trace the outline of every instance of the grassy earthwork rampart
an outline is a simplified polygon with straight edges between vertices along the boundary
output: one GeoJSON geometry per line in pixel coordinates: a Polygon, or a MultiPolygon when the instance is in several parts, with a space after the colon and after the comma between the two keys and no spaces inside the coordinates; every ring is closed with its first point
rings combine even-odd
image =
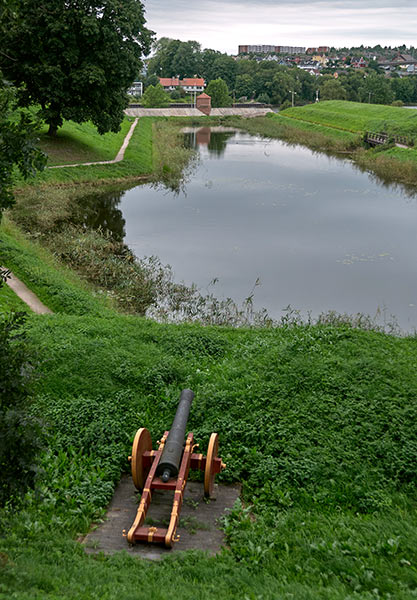
{"type": "MultiPolygon", "coordinates": [[[[92,169],[79,168],[48,171],[34,186],[20,188],[16,210],[1,224],[0,257],[24,280],[56,314],[39,316],[29,314],[26,327],[28,357],[35,366],[32,412],[45,423],[46,445],[40,464],[37,492],[29,492],[17,507],[0,511],[0,600],[133,600],[181,598],[185,600],[294,598],[302,600],[411,600],[417,592],[417,435],[417,337],[395,337],[376,331],[355,328],[344,320],[324,319],[315,325],[284,318],[280,326],[265,329],[163,324],[135,315],[122,314],[116,309],[115,294],[105,295],[86,281],[86,271],[72,272],[57,259],[65,251],[78,260],[86,242],[102,250],[104,242],[76,230],[76,244],[71,246],[65,226],[60,247],[57,240],[41,246],[49,231],[68,216],[77,201],[77,182],[88,180],[91,192],[103,172],[107,181],[149,173],[157,167],[165,175],[173,151],[167,140],[154,144],[151,131],[158,133],[151,120],[143,119],[120,171],[113,164],[91,176],[92,169]],[[221,478],[223,482],[242,482],[242,498],[223,522],[227,546],[216,558],[197,552],[175,554],[156,564],[122,554],[88,556],[78,541],[102,517],[121,473],[129,469],[127,459],[136,428],[146,426],[155,442],[172,421],[180,390],[188,386],[196,392],[189,423],[204,452],[212,430],[220,434],[220,454],[228,466],[221,478]],[[26,231],[20,232],[11,217],[26,231]]],[[[286,139],[307,131],[330,144],[356,144],[357,132],[326,133],[326,126],[304,121],[302,129],[292,125],[299,122],[285,116],[286,139]]],[[[249,132],[278,135],[284,116],[246,122],[249,132]]],[[[0,288],[1,309],[19,308],[7,290],[0,288]]],[[[86,263],[95,269],[98,262],[89,255],[86,263]]],[[[112,273],[122,268],[111,261],[112,273]]]]}

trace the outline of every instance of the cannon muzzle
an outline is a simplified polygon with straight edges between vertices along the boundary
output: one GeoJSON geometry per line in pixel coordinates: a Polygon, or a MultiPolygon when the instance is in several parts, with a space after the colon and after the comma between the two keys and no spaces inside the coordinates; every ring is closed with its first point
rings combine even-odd
{"type": "Polygon", "coordinates": [[[177,475],[183,452],[185,434],[190,408],[194,395],[193,390],[186,389],[181,392],[180,400],[173,423],[170,430],[157,470],[157,474],[161,476],[162,481],[166,482],[172,477],[177,475]]]}

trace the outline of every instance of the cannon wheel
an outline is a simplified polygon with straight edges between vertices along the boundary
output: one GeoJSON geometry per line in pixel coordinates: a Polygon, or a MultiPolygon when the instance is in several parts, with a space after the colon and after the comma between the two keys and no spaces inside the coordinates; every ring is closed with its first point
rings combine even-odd
{"type": "Polygon", "coordinates": [[[215,473],[214,472],[214,459],[217,458],[218,450],[218,433],[212,433],[210,437],[207,454],[206,460],[206,464],[204,478],[204,493],[206,497],[210,497],[213,493],[215,473]]]}
{"type": "Polygon", "coordinates": [[[145,451],[152,451],[152,443],[149,431],[145,428],[140,428],[136,434],[133,442],[131,460],[131,468],[133,481],[135,486],[138,490],[142,491],[146,480],[147,474],[143,468],[142,456],[145,451]]]}

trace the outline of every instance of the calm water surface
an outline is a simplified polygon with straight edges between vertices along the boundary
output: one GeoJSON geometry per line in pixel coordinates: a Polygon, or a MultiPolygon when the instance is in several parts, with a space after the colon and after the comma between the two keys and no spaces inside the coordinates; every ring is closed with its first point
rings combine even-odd
{"type": "Polygon", "coordinates": [[[194,282],[204,291],[213,278],[219,279],[213,290],[218,297],[230,297],[240,302],[249,295],[258,277],[261,283],[255,290],[255,306],[266,307],[271,316],[279,318],[286,305],[315,315],[328,310],[351,313],[381,314],[381,322],[394,314],[403,329],[410,331],[417,327],[417,201],[398,188],[384,186],[369,175],[358,170],[348,161],[317,154],[303,147],[291,147],[278,140],[266,140],[243,133],[209,133],[206,128],[198,134],[187,134],[190,142],[198,145],[201,160],[182,193],[177,194],[148,186],[139,186],[123,194],[119,207],[125,220],[125,241],[139,257],[153,255],[172,266],[177,281],[194,282]]]}

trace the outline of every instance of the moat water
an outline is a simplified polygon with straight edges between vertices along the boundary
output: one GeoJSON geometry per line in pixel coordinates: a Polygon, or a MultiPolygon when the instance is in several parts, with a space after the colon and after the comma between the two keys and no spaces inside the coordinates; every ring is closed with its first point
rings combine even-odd
{"type": "Polygon", "coordinates": [[[391,320],[392,314],[403,330],[412,331],[417,327],[417,197],[402,187],[384,183],[371,174],[359,170],[350,160],[313,152],[307,148],[237,132],[213,132],[205,128],[185,134],[188,142],[199,150],[199,161],[181,192],[176,193],[148,185],[142,185],[123,193],[117,203],[118,215],[113,226],[138,257],[154,255],[172,266],[176,281],[194,282],[205,292],[210,291],[219,297],[230,297],[239,303],[250,295],[257,280],[254,301],[256,308],[265,307],[272,317],[279,319],[288,305],[306,315],[310,312],[313,317],[330,310],[348,314],[364,313],[377,318],[381,324],[391,320]],[[218,280],[214,287],[209,285],[213,279],[218,280]]]}

